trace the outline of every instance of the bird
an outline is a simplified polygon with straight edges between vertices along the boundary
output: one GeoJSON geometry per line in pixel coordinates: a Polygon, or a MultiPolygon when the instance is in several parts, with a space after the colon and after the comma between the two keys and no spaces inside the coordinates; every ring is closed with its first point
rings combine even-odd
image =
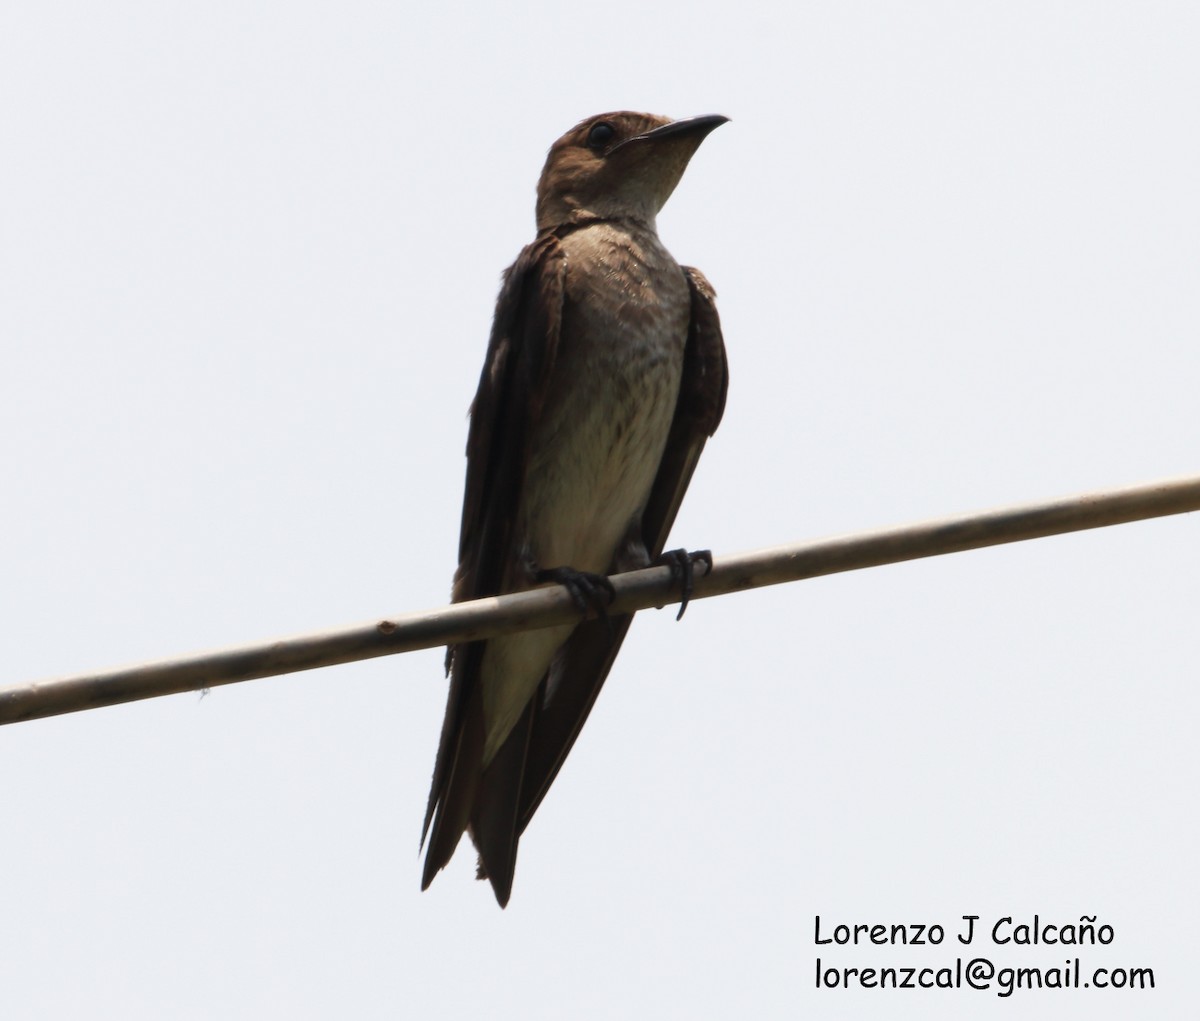
{"type": "Polygon", "coordinates": [[[595,606],[599,614],[565,625],[452,645],[447,651],[448,697],[422,834],[425,856],[422,889],[446,866],[467,831],[478,853],[478,878],[488,880],[501,909],[510,899],[519,842],[585,722],[633,618],[603,613],[613,589],[606,575],[666,562],[689,596],[694,562],[711,566],[711,554],[662,550],[702,449],[722,419],[728,383],[726,354],[712,286],[698,270],[678,265],[658,238],[656,218],[703,140],[729,118],[710,114],[681,120],[621,110],[584,119],[551,145],[537,188],[536,235],[503,275],[485,360],[470,412],[465,489],[453,602],[564,583],[582,611],[595,606]]]}

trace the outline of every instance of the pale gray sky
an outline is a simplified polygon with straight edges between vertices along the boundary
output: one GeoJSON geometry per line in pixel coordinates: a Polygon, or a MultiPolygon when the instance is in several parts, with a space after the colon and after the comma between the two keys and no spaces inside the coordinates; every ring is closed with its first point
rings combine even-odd
{"type": "MultiPolygon", "coordinates": [[[[24,5],[0,29],[0,469],[7,480],[0,557],[5,684],[319,628],[443,604],[454,565],[466,424],[500,272],[533,235],[533,187],[548,144],[582,116],[618,108],[733,117],[704,144],[659,222],[664,242],[717,286],[733,377],[725,422],[706,452],[673,538],[721,553],[1197,471],[1200,313],[1200,12],[1187,3],[638,4],[414,7],[219,3],[195,7],[118,2],[24,5]]],[[[698,602],[679,625],[666,612],[641,615],[572,757],[524,839],[511,906],[500,912],[466,852],[421,896],[417,841],[446,692],[437,650],[11,727],[0,733],[0,1010],[6,1018],[566,1018],[1193,1017],[1199,900],[1195,795],[1200,522],[1186,516],[698,602]],[[815,957],[832,967],[942,967],[980,955],[1003,967],[1154,967],[1158,989],[979,992],[814,989],[815,957]],[[1093,914],[1116,931],[1107,948],[956,946],[961,915],[1066,923],[1093,914]],[[946,926],[942,947],[814,947],[814,915],[825,924],[902,921],[946,926]]]]}

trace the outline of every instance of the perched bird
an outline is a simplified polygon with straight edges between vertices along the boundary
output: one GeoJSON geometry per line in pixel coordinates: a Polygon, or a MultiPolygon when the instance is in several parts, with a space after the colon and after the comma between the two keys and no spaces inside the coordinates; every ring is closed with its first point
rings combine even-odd
{"type": "MultiPolygon", "coordinates": [[[[610,574],[668,561],[689,593],[693,555],[680,550],[663,555],[663,546],[702,449],[721,419],[728,382],[725,352],[712,289],[700,272],[677,264],[657,237],[656,218],[703,139],[728,118],[716,115],[679,120],[632,112],[613,112],[582,121],[551,146],[537,189],[537,236],[504,274],[480,383],[471,409],[464,504],[453,599],[457,602],[558,582],[568,586],[580,607],[601,606],[610,574]]],[[[488,879],[502,908],[511,894],[518,842],[582,727],[624,638],[632,616],[606,617],[463,644],[448,649],[449,695],[423,832],[428,841],[422,888],[448,863],[464,831],[469,831],[479,854],[479,877],[488,879]]]]}

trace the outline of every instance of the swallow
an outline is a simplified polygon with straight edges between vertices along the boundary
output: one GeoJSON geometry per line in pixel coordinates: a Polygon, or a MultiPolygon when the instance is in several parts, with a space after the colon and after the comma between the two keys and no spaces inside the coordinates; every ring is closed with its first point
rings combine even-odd
{"type": "MultiPolygon", "coordinates": [[[[689,593],[692,561],[706,555],[662,550],[704,445],[722,419],[728,383],[727,362],[713,288],[697,269],[679,266],[658,238],[656,219],[704,138],[728,118],[712,115],[679,120],[635,112],[612,112],[584,120],[557,140],[549,151],[537,188],[537,235],[504,273],[479,386],[471,407],[459,556],[452,597],[455,602],[564,583],[582,608],[603,607],[612,574],[667,562],[689,593]]],[[[602,614],[576,623],[455,645],[448,650],[449,693],[422,835],[426,851],[422,888],[448,863],[465,831],[479,853],[479,878],[487,878],[501,907],[510,899],[519,840],[571,749],[613,664],[633,616],[602,614]]]]}

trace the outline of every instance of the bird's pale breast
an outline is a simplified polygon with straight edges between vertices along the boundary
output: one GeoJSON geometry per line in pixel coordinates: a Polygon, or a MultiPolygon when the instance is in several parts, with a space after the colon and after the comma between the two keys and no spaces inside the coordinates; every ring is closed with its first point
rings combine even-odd
{"type": "Polygon", "coordinates": [[[567,298],[553,390],[534,442],[522,521],[535,559],[543,566],[568,565],[583,570],[604,571],[632,519],[640,515],[659,465],[678,394],[689,313],[689,293],[683,272],[648,228],[627,230],[601,223],[566,237],[567,298]]]}

